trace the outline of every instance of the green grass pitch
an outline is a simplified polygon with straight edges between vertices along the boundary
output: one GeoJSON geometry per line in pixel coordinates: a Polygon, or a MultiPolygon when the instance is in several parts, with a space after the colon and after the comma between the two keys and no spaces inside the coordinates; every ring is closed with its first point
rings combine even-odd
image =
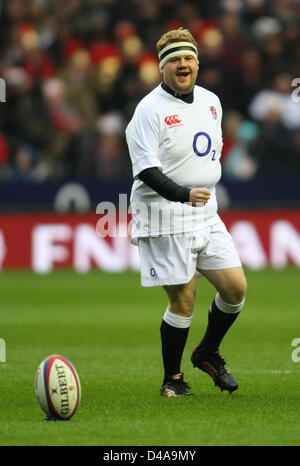
{"type": "Polygon", "coordinates": [[[209,376],[192,367],[189,358],[192,350],[202,337],[206,325],[208,308],[214,295],[214,288],[204,279],[198,280],[197,302],[182,365],[186,380],[191,384],[196,397],[180,399],[165,399],[159,395],[162,373],[159,328],[167,302],[162,288],[141,288],[139,274],[132,272],[117,274],[107,274],[96,270],[82,275],[67,270],[57,270],[48,275],[40,276],[24,271],[3,271],[0,278],[1,298],[0,337],[5,339],[7,347],[7,363],[0,363],[0,445],[192,446],[217,445],[229,446],[248,445],[300,445],[300,363],[292,360],[293,340],[300,337],[300,270],[292,267],[282,270],[246,271],[249,288],[245,307],[222,343],[221,352],[227,362],[227,366],[239,381],[239,389],[231,395],[215,388],[209,376]],[[76,366],[82,385],[82,398],[78,411],[70,422],[46,422],[35,397],[34,380],[36,369],[43,358],[54,353],[62,354],[76,366]]]}

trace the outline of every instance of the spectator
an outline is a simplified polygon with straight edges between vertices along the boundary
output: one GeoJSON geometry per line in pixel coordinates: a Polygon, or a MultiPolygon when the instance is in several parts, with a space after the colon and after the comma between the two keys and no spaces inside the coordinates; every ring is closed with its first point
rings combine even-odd
{"type": "Polygon", "coordinates": [[[65,67],[63,67],[60,73],[60,76],[63,82],[67,101],[75,108],[76,108],[84,120],[85,124],[88,128],[93,126],[95,124],[98,114],[98,109],[96,101],[97,94],[93,86],[90,64],[91,62],[89,53],[83,49],[79,49],[71,54],[65,67]]]}
{"type": "Polygon", "coordinates": [[[64,82],[58,78],[53,78],[45,82],[43,88],[43,96],[45,104],[47,117],[49,121],[52,134],[52,141],[49,148],[50,152],[52,169],[54,172],[48,174],[54,176],[76,176],[77,174],[80,161],[84,156],[83,150],[85,137],[86,122],[79,110],[67,100],[66,90],[64,82]]]}
{"type": "Polygon", "coordinates": [[[280,108],[273,107],[268,110],[262,121],[261,130],[259,136],[259,141],[257,146],[259,159],[260,159],[260,173],[271,175],[272,174],[283,174],[292,173],[291,168],[292,166],[295,171],[296,166],[299,166],[299,162],[296,162],[295,157],[296,149],[294,136],[282,122],[282,114],[280,108]]]}
{"type": "Polygon", "coordinates": [[[230,179],[246,180],[253,177],[257,173],[259,165],[258,154],[255,153],[256,147],[253,143],[258,136],[259,132],[259,128],[258,125],[250,121],[243,121],[236,127],[235,142],[229,150],[226,159],[223,164],[223,173],[225,178],[230,179]]]}
{"type": "Polygon", "coordinates": [[[28,144],[24,144],[19,147],[13,157],[12,165],[6,167],[5,176],[6,180],[30,182],[34,181],[34,169],[36,158],[36,152],[34,147],[28,144]]]}
{"type": "Polygon", "coordinates": [[[94,151],[93,171],[99,178],[118,178],[125,174],[129,175],[129,169],[130,165],[127,153],[124,149],[124,143],[123,139],[124,131],[124,121],[120,113],[113,112],[111,113],[103,114],[99,119],[96,126],[96,133],[94,151]]]}
{"type": "Polygon", "coordinates": [[[274,76],[272,88],[262,90],[258,92],[250,103],[249,112],[250,116],[254,119],[261,122],[265,121],[269,119],[269,114],[271,114],[271,121],[275,112],[278,116],[281,123],[289,130],[293,130],[300,127],[300,106],[292,100],[292,77],[289,73],[283,72],[274,76]]]}

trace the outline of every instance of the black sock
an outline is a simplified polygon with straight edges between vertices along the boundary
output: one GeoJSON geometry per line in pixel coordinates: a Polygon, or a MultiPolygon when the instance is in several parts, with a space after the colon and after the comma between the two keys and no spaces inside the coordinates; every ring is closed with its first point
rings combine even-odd
{"type": "Polygon", "coordinates": [[[160,331],[162,346],[162,353],[164,369],[164,382],[170,376],[181,372],[180,369],[181,362],[184,349],[188,335],[189,327],[185,328],[180,328],[174,327],[170,325],[163,320],[161,324],[160,331]]]}
{"type": "Polygon", "coordinates": [[[198,346],[198,350],[208,353],[214,352],[218,350],[222,340],[229,329],[239,314],[239,312],[235,313],[227,313],[220,310],[216,305],[215,300],[214,300],[208,315],[208,323],[207,328],[205,334],[203,338],[198,346]]]}

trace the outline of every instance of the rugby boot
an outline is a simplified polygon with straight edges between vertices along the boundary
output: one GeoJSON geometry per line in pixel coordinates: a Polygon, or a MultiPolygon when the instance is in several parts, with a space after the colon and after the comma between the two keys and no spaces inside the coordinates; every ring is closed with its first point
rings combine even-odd
{"type": "Polygon", "coordinates": [[[163,383],[160,390],[161,395],[168,398],[172,397],[189,396],[193,396],[194,394],[190,392],[190,385],[183,380],[183,373],[179,373],[171,376],[166,380],[163,383]]]}
{"type": "Polygon", "coordinates": [[[218,386],[222,391],[227,390],[230,394],[238,388],[238,384],[236,380],[232,374],[227,370],[225,366],[226,362],[220,355],[219,351],[212,353],[205,353],[198,350],[198,346],[197,345],[191,356],[191,361],[194,366],[205,372],[213,379],[215,386],[218,386]]]}

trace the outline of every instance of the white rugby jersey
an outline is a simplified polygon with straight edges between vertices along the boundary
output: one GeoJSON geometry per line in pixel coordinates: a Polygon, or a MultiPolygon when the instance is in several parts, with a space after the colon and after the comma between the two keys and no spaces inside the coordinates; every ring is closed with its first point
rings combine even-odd
{"type": "Polygon", "coordinates": [[[135,244],[137,237],[156,236],[174,234],[198,230],[219,221],[215,191],[215,186],[221,176],[221,168],[220,159],[222,147],[222,133],[221,129],[222,109],[219,99],[215,94],[199,86],[194,86],[194,98],[193,103],[187,103],[167,92],[159,85],[140,101],[131,120],[126,129],[126,138],[132,163],[134,180],[131,195],[132,225],[132,240],[135,244]],[[141,171],[152,167],[157,167],[174,182],[189,189],[196,187],[204,187],[210,190],[210,199],[204,207],[194,207],[188,203],[168,201],[137,178],[141,171]]]}

